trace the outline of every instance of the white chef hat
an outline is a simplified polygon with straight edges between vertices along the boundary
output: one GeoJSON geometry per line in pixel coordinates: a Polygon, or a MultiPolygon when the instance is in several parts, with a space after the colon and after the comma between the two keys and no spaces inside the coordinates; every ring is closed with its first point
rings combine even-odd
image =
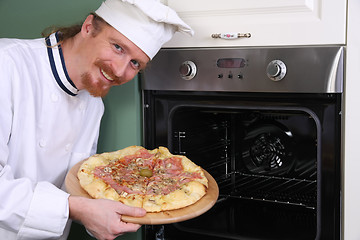
{"type": "Polygon", "coordinates": [[[99,16],[125,36],[147,54],[151,60],[165,43],[170,40],[176,31],[188,33],[190,35],[194,34],[193,30],[187,24],[182,21],[174,10],[164,5],[158,0],[105,0],[95,12],[99,16]]]}

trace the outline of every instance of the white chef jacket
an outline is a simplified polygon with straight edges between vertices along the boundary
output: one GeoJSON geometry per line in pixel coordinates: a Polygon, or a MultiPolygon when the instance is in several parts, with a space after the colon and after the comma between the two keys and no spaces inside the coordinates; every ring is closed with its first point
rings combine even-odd
{"type": "MultiPolygon", "coordinates": [[[[65,177],[70,168],[78,162],[95,153],[101,118],[104,112],[104,106],[101,98],[91,97],[87,91],[78,91],[67,73],[61,47],[48,48],[45,43],[45,38],[30,40],[8,39],[0,39],[0,189],[0,239],[66,239],[70,225],[68,220],[69,216],[68,194],[62,190],[65,177]]],[[[57,41],[57,34],[52,34],[47,40],[48,45],[55,45],[57,41]]]]}

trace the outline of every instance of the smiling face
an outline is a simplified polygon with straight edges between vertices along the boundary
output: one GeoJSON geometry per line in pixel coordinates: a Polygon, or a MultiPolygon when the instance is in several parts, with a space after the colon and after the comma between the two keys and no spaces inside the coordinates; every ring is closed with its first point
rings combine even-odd
{"type": "Polygon", "coordinates": [[[94,28],[93,21],[94,16],[90,14],[85,21],[80,32],[72,41],[64,42],[63,46],[65,61],[70,77],[80,91],[85,89],[92,95],[96,97],[102,97],[106,95],[112,86],[123,84],[133,79],[140,70],[144,69],[147,63],[150,59],[143,51],[114,28],[104,23],[99,32],[94,28]]]}

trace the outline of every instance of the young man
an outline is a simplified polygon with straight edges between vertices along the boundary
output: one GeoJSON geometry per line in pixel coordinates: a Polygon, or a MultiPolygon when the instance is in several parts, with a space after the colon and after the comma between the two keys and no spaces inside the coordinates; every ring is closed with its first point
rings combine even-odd
{"type": "Polygon", "coordinates": [[[44,39],[27,40],[11,39],[0,39],[0,46],[0,106],[0,239],[66,239],[72,219],[81,222],[91,234],[98,239],[112,239],[126,232],[136,231],[141,225],[121,222],[121,214],[140,217],[146,214],[144,209],[129,207],[118,202],[101,199],[89,199],[71,196],[62,190],[65,177],[70,168],[80,161],[95,153],[100,122],[104,109],[101,97],[105,96],[111,87],[128,82],[152,59],[164,43],[168,41],[177,30],[192,34],[192,30],[178,17],[174,11],[155,0],[106,0],[94,13],[89,15],[80,27],[62,28],[44,39]]]}

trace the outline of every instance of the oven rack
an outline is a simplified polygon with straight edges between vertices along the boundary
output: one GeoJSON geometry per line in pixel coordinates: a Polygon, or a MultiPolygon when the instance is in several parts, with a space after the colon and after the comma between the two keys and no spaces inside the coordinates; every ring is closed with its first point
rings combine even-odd
{"type": "Polygon", "coordinates": [[[221,195],[238,198],[256,200],[269,202],[286,204],[302,206],[307,208],[314,209],[316,208],[317,191],[317,181],[315,180],[299,179],[283,177],[273,176],[258,175],[236,172],[235,173],[231,173],[216,179],[221,195]]]}

